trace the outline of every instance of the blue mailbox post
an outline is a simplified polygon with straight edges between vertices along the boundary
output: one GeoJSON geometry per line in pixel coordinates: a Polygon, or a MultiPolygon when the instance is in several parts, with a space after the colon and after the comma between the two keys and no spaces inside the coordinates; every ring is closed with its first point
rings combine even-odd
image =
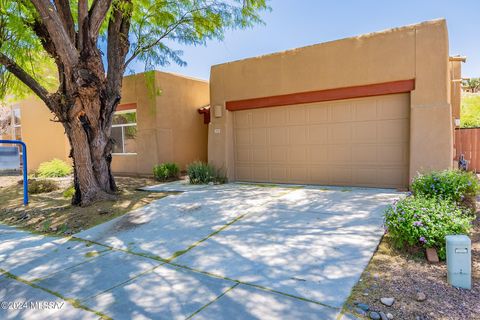
{"type": "MultiPolygon", "coordinates": [[[[29,201],[28,196],[28,180],[27,171],[28,173],[27,164],[27,151],[26,144],[19,140],[0,140],[0,144],[11,144],[20,145],[22,149],[22,153],[23,169],[22,167],[23,175],[23,187],[24,191],[23,204],[27,206],[29,201]]],[[[6,163],[15,164],[14,156],[17,160],[17,163],[19,159],[18,156],[18,152],[11,152],[11,149],[7,147],[8,148],[2,147],[7,150],[5,150],[5,156],[0,153],[0,157],[6,157],[6,163]],[[12,159],[12,161],[9,160],[12,159]]]]}

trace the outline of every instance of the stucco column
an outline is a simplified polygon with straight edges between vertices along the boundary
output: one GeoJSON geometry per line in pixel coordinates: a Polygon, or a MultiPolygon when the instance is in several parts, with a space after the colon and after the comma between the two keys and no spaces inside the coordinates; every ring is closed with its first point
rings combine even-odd
{"type": "Polygon", "coordinates": [[[411,95],[410,147],[410,180],[419,172],[425,172],[431,170],[439,170],[451,168],[453,163],[452,114],[449,89],[450,84],[448,63],[449,59],[448,36],[446,22],[441,23],[428,23],[417,26],[415,38],[415,74],[416,86],[411,95]]]}

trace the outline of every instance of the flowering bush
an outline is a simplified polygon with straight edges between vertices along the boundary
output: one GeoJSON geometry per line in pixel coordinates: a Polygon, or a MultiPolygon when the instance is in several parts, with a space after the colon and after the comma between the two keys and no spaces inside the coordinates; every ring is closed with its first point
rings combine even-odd
{"type": "Polygon", "coordinates": [[[454,202],[463,209],[469,213],[474,213],[476,206],[476,197],[480,189],[479,182],[475,174],[457,170],[446,170],[417,176],[412,183],[411,189],[414,195],[430,198],[449,199],[454,202]]]}
{"type": "Polygon", "coordinates": [[[401,248],[405,246],[414,247],[436,248],[440,259],[445,259],[445,236],[455,234],[467,234],[471,227],[471,218],[463,214],[461,210],[450,200],[434,198],[415,197],[409,196],[393,204],[386,210],[385,217],[385,226],[396,247],[401,248]]]}

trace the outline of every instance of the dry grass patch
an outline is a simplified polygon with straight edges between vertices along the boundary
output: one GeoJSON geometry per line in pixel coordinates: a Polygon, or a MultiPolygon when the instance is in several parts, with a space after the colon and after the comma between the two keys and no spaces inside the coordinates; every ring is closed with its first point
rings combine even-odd
{"type": "Polygon", "coordinates": [[[30,204],[26,207],[22,206],[23,192],[20,176],[14,177],[0,177],[0,223],[17,226],[35,232],[60,235],[69,235],[95,226],[162,198],[173,193],[164,193],[141,191],[136,189],[145,186],[159,184],[153,179],[147,178],[117,177],[116,181],[119,188],[118,199],[114,201],[106,201],[98,202],[89,207],[79,207],[71,206],[70,199],[65,197],[63,193],[72,183],[71,177],[65,178],[51,178],[59,185],[59,189],[52,192],[33,195],[30,195],[30,204]]]}

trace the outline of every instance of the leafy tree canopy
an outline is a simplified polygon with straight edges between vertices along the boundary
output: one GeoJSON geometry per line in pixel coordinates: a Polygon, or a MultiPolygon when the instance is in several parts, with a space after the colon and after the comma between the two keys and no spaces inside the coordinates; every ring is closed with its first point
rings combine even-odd
{"type": "MultiPolygon", "coordinates": [[[[122,0],[39,0],[35,1],[21,0],[0,0],[0,54],[8,57],[50,92],[58,85],[55,62],[55,57],[51,53],[47,53],[44,46],[46,41],[39,36],[39,28],[45,28],[35,2],[45,2],[54,10],[58,11],[63,22],[72,28],[66,30],[72,38],[78,37],[79,31],[78,13],[84,5],[88,6],[88,19],[92,25],[89,30],[98,30],[98,35],[93,37],[105,60],[107,55],[108,27],[114,13],[119,11],[129,16],[129,26],[128,39],[130,43],[124,66],[128,69],[128,65],[135,60],[143,62],[147,70],[173,62],[182,65],[187,64],[182,58],[182,52],[174,48],[173,44],[204,45],[209,39],[222,39],[226,30],[236,28],[245,28],[261,22],[260,13],[265,10],[270,10],[265,0],[226,0],[222,1],[212,0],[122,0]],[[102,11],[106,11],[102,20],[102,11]]],[[[10,95],[21,96],[31,92],[27,86],[8,72],[4,64],[0,63],[0,98],[10,95]]]]}

